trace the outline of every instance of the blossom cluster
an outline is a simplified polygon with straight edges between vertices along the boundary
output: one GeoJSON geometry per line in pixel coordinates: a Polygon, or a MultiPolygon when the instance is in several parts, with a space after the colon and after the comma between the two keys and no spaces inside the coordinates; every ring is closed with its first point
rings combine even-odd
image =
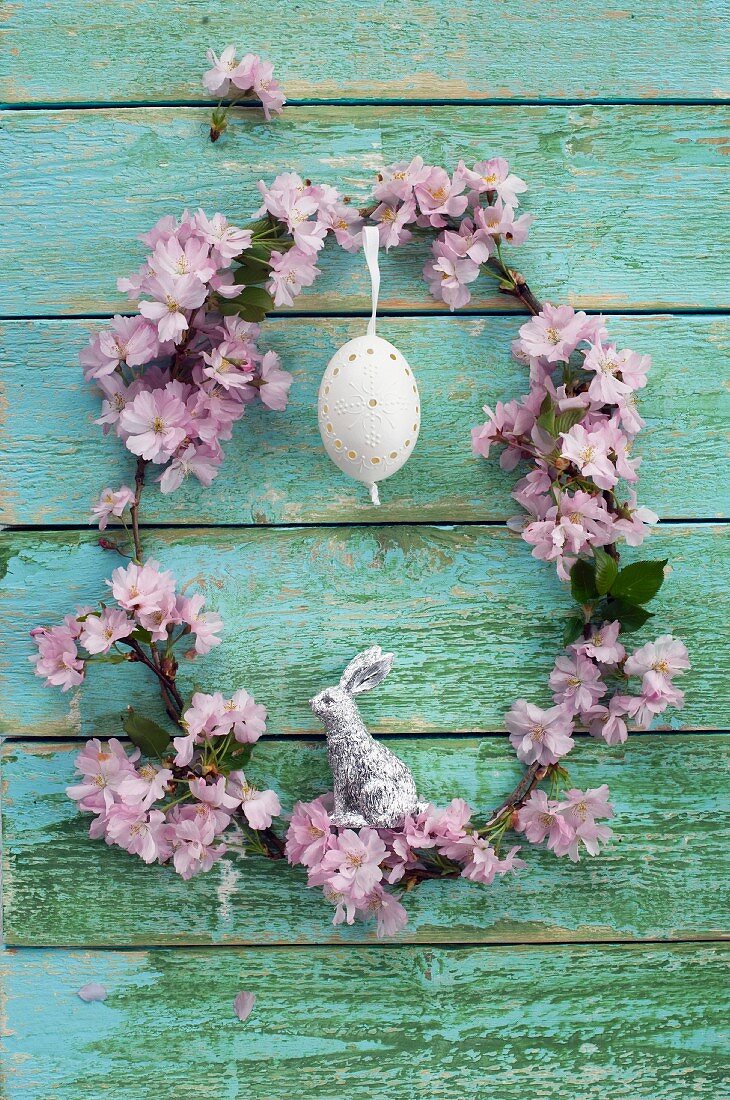
{"type": "Polygon", "coordinates": [[[598,823],[598,819],[613,818],[613,808],[608,799],[610,793],[606,784],[583,792],[574,788],[567,791],[562,799],[549,798],[546,792],[540,789],[532,791],[528,799],[517,812],[513,821],[513,826],[517,832],[524,833],[526,839],[533,844],[539,844],[547,839],[547,847],[558,856],[567,856],[574,862],[579,861],[582,848],[592,856],[599,854],[601,844],[605,844],[613,835],[610,827],[598,823]]]}
{"type": "Polygon", "coordinates": [[[629,732],[627,722],[631,720],[635,729],[647,729],[656,715],[662,713],[670,706],[682,708],[685,694],[672,681],[690,667],[687,649],[682,641],[666,634],[638,648],[628,656],[619,636],[620,624],[616,621],[588,628],[587,636],[569,645],[564,654],[557,658],[549,679],[554,705],[545,710],[523,699],[516,701],[504,719],[512,744],[521,763],[548,766],[558,763],[574,746],[572,734],[577,723],[584,726],[591,735],[613,745],[625,742],[629,732]],[[627,693],[628,679],[641,676],[641,684],[636,694],[627,693]]]}
{"type": "Polygon", "coordinates": [[[203,85],[211,93],[221,98],[227,98],[233,91],[236,101],[243,97],[252,96],[259,100],[267,120],[274,114],[280,114],[287,99],[273,76],[273,65],[254,53],[248,53],[239,59],[235,45],[227,45],[218,56],[211,48],[207,51],[206,56],[211,66],[203,75],[203,85]]]}
{"type": "Polygon", "coordinates": [[[316,266],[318,253],[323,246],[328,233],[332,232],[338,244],[347,251],[357,251],[361,246],[364,220],[356,209],[352,208],[336,189],[329,185],[316,185],[302,179],[296,172],[286,172],[278,175],[269,187],[261,181],[257,185],[262,198],[262,205],[255,215],[259,217],[267,215],[285,226],[292,239],[292,245],[286,251],[273,248],[269,262],[271,272],[266,287],[273,299],[274,305],[290,307],[302,288],[312,284],[321,270],[316,266]]]}
{"type": "Polygon", "coordinates": [[[499,463],[510,471],[522,460],[528,460],[534,468],[518,482],[513,495],[528,515],[527,522],[513,521],[537,558],[555,563],[560,578],[566,580],[579,555],[593,556],[595,550],[624,540],[629,546],[640,546],[648,526],[657,522],[658,516],[648,508],[638,506],[635,490],[629,487],[620,501],[615,494],[620,480],[632,485],[637,481],[640,459],[631,456],[632,443],[645,422],[637,411],[635,393],[646,385],[650,358],[608,342],[608,333],[602,317],[590,317],[567,306],[554,307],[547,304],[538,316],[522,325],[512,353],[529,367],[529,394],[485,410],[488,421],[473,431],[473,450],[486,458],[495,442],[504,446],[499,463]]]}
{"type": "Polygon", "coordinates": [[[371,216],[378,225],[381,244],[387,249],[410,241],[414,227],[438,230],[431,246],[432,255],[424,269],[424,276],[434,298],[446,303],[452,311],[467,304],[472,296],[468,286],[480,276],[482,265],[501,252],[502,242],[516,247],[525,241],[533,217],[528,214],[516,215],[519,194],[526,190],[526,183],[510,171],[508,161],[499,157],[481,161],[468,168],[462,159],[451,176],[444,168],[425,164],[420,156],[411,160],[394,163],[381,172],[373,193],[378,202],[371,216]]]}
{"type": "MultiPolygon", "coordinates": [[[[242,770],[233,768],[225,776],[216,774],[205,764],[205,775],[175,768],[169,758],[141,763],[139,747],[129,752],[117,738],[104,743],[95,738],[87,742],[74,763],[81,779],[67,788],[68,797],[76,801],[80,810],[94,815],[88,835],[138,856],[147,864],[171,862],[175,870],[184,880],[210,868],[227,850],[220,838],[238,812],[253,830],[267,829],[281,810],[277,794],[272,790],[259,791],[251,786],[242,770]]],[[[248,706],[239,698],[246,692],[238,692],[231,703],[240,713],[248,706]]],[[[210,753],[215,756],[216,744],[209,740],[210,753]]]]}
{"type": "Polygon", "coordinates": [[[391,936],[404,927],[408,916],[397,896],[422,877],[439,877],[444,871],[478,883],[491,884],[496,877],[525,866],[524,861],[517,857],[518,845],[501,857],[488,835],[484,835],[471,821],[473,810],[461,799],[456,798],[443,810],[430,805],[415,816],[408,816],[398,829],[337,829],[331,824],[332,797],[325,796],[308,803],[298,802],[294,808],[286,837],[286,854],[290,864],[306,867],[309,887],[320,886],[326,900],[335,906],[333,925],[376,918],[378,937],[391,936]]]}
{"type": "MultiPolygon", "coordinates": [[[[140,647],[163,642],[169,664],[174,646],[183,639],[188,646],[185,656],[204,655],[220,643],[221,618],[217,613],[204,611],[205,599],[201,594],[188,595],[178,592],[173,574],[160,568],[159,563],[151,559],[141,565],[133,561],[114,570],[108,584],[115,604],[78,608],[75,614],[68,614],[61,624],[49,627],[36,627],[31,633],[37,652],[30,657],[36,672],[48,685],[58,687],[65,692],[83,683],[89,661],[112,657],[121,660],[138,660],[140,647]]],[[[123,486],[119,493],[129,495],[131,491],[123,486]]]]}
{"type": "Polygon", "coordinates": [[[210,486],[223,460],[222,442],[231,438],[233,424],[241,418],[247,405],[259,399],[269,410],[284,410],[292,379],[273,352],[262,353],[257,346],[258,326],[237,315],[223,316],[224,302],[240,297],[245,288],[235,282],[232,261],[256,243],[253,230],[234,227],[220,214],[209,217],[202,210],[192,215],[186,211],[180,220],[164,216],[142,239],[151,251],[138,273],[119,281],[119,287],[140,304],[136,316],[114,316],[110,326],[93,336],[80,357],[87,381],[93,381],[102,392],[102,411],[97,423],[116,434],[135,457],[165,468],[158,479],[163,492],[173,492],[189,474],[210,486]]]}

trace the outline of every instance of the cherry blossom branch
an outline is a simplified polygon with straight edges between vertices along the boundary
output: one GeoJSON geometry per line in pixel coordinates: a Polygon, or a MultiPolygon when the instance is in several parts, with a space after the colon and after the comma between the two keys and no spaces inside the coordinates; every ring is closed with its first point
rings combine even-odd
{"type": "Polygon", "coordinates": [[[135,490],[133,502],[130,506],[130,511],[135,557],[136,562],[142,564],[142,548],[140,535],[139,514],[141,499],[144,487],[147,462],[144,458],[138,457],[135,472],[135,490]]]}

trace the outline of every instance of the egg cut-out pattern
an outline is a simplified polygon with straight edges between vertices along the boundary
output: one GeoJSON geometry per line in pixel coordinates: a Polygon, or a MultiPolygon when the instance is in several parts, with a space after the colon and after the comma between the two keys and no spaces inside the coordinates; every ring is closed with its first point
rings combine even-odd
{"type": "Polygon", "coordinates": [[[372,279],[373,309],[367,335],[354,338],[338,349],[329,361],[320,385],[318,400],[318,422],[324,446],[329,457],[340,470],[366,485],[370,491],[373,503],[380,504],[377,484],[399,471],[413,451],[420,429],[420,399],[414,375],[406,360],[396,347],[375,333],[375,319],[379,286],[379,272],[377,263],[378,231],[374,226],[364,229],[364,251],[372,279]]]}
{"type": "Polygon", "coordinates": [[[318,414],[321,434],[327,454],[341,470],[370,487],[397,472],[409,457],[417,440],[420,427],[420,399],[412,372],[399,350],[381,337],[367,335],[355,338],[339,348],[328,364],[319,391],[318,414]]]}

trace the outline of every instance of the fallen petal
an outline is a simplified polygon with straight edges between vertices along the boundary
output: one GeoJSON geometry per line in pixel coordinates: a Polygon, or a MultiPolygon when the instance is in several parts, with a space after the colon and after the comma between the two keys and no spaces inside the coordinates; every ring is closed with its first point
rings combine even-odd
{"type": "Polygon", "coordinates": [[[77,991],[77,996],[85,1002],[104,1001],[107,996],[107,989],[101,984],[92,982],[85,985],[77,991]]]}
{"type": "Polygon", "coordinates": [[[233,1002],[234,1011],[239,1020],[243,1022],[248,1018],[252,1011],[255,1003],[255,995],[249,992],[242,991],[238,993],[233,1002]]]}

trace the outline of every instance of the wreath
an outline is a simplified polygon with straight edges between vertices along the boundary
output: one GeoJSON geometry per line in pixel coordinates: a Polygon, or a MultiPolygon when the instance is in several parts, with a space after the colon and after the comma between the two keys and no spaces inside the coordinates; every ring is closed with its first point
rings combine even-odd
{"type": "MultiPolygon", "coordinates": [[[[172,730],[128,707],[121,720],[131,748],[118,739],[88,741],[75,760],[80,779],[66,791],[92,819],[89,834],[151,862],[168,863],[185,879],[208,869],[226,853],[225,835],[236,829],[250,853],[300,866],[334,907],[333,923],[375,918],[378,936],[393,935],[407,923],[402,897],[427,879],[462,878],[486,884],[525,865],[512,834],[573,860],[596,853],[611,838],[609,787],[576,790],[564,765],[577,727],[613,746],[684,698],[673,681],[690,666],[684,643],[666,633],[627,654],[626,638],[652,618],[646,607],[666,578],[667,560],[637,560],[621,566],[618,545],[639,546],[658,516],[636,502],[638,461],[630,451],[644,423],[634,398],[646,384],[650,358],[612,344],[603,318],[538,301],[507,257],[527,237],[531,216],[517,211],[526,185],[499,156],[448,172],[417,157],[385,168],[378,176],[370,205],[359,211],[333,187],[310,182],[289,171],[259,186],[263,205],[244,228],[202,211],[164,217],[141,238],[149,253],[137,273],[117,283],[139,307],[133,316],[116,315],[79,355],[86,379],[99,389],[102,401],[98,423],[136,458],[133,484],[104,488],[92,513],[102,533],[113,520],[129,538],[101,536],[100,546],[125,558],[110,575],[108,599],[68,614],[61,624],[33,629],[35,673],[66,692],[82,684],[94,663],[137,663],[156,679],[172,730]],[[548,683],[553,703],[546,708],[519,698],[504,717],[510,741],[525,770],[499,807],[483,814],[456,796],[446,808],[420,803],[387,827],[338,818],[331,795],[299,803],[285,816],[277,793],[256,787],[253,747],[266,729],[267,710],[244,689],[186,693],[179,680],[179,666],[219,645],[222,621],[199,594],[184,594],[172,573],[144,554],[141,519],[144,494],[153,475],[163,493],[172,493],[190,476],[209,486],[219,470],[233,425],[254,401],[275,412],[285,408],[292,380],[275,353],[261,348],[259,325],[272,308],[291,305],[301,289],[314,283],[327,240],[353,252],[360,248],[365,224],[376,225],[384,249],[405,245],[415,233],[431,237],[431,255],[423,274],[433,296],[454,310],[468,304],[471,284],[486,276],[530,313],[511,349],[528,376],[527,394],[485,410],[486,422],[472,431],[473,451],[486,459],[497,446],[504,470],[526,469],[511,494],[523,510],[509,525],[568,584],[575,607],[548,683]]],[[[284,98],[267,63],[229,48],[213,61],[205,86],[221,95],[256,95],[268,114],[282,110],[284,98]]],[[[350,663],[339,686],[347,695],[372,686],[389,670],[389,657],[374,646],[350,663]]],[[[221,102],[213,114],[211,138],[221,137],[230,105],[221,102]]]]}

